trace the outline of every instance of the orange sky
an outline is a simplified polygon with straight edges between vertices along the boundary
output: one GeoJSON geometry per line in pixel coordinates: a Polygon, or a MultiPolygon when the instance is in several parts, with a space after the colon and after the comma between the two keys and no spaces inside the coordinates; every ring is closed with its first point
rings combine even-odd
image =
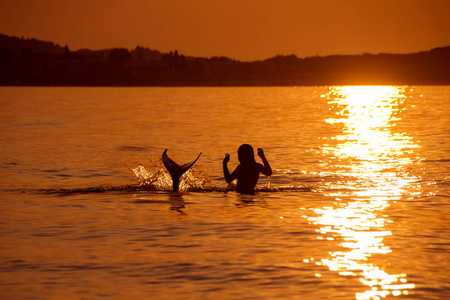
{"type": "Polygon", "coordinates": [[[440,46],[450,46],[450,0],[0,0],[0,33],[55,42],[63,46],[67,44],[73,51],[81,48],[100,49],[118,47],[133,49],[138,45],[165,52],[177,49],[180,54],[205,57],[222,56],[248,61],[268,58],[280,54],[294,54],[300,57],[319,55],[377,53],[383,52],[398,53],[407,53],[425,50],[440,46]]]}

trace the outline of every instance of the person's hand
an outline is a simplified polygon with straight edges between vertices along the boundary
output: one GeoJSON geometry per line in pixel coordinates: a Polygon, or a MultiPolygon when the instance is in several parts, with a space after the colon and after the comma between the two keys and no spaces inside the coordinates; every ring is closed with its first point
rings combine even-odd
{"type": "Polygon", "coordinates": [[[225,154],[225,157],[223,161],[224,164],[228,163],[230,159],[230,155],[228,154],[229,153],[225,154]]]}
{"type": "Polygon", "coordinates": [[[257,151],[258,156],[262,158],[266,155],[264,155],[264,150],[262,148],[258,148],[257,151]]]}

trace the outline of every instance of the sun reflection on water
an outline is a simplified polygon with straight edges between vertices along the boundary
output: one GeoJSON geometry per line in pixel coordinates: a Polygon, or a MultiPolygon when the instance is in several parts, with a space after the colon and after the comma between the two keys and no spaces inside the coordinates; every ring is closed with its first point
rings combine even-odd
{"type": "Polygon", "coordinates": [[[407,89],[402,87],[380,86],[333,87],[326,96],[331,110],[335,112],[335,117],[326,119],[327,123],[342,127],[342,133],[326,139],[322,151],[325,158],[321,165],[324,176],[337,176],[348,180],[338,182],[335,188],[325,193],[336,200],[334,207],[326,207],[315,209],[316,216],[307,218],[310,222],[319,226],[319,239],[336,240],[340,242],[340,249],[329,253],[329,257],[315,262],[343,275],[359,277],[360,282],[369,288],[363,292],[356,294],[356,299],[378,299],[391,295],[395,296],[406,294],[416,286],[407,282],[407,274],[389,274],[371,258],[375,255],[386,255],[393,251],[383,242],[385,237],[393,234],[384,228],[391,222],[385,212],[393,201],[401,200],[403,194],[413,194],[418,193],[417,178],[408,174],[407,166],[414,163],[418,158],[414,156],[414,149],[418,147],[405,133],[394,133],[392,129],[400,119],[399,114],[406,99],[407,89]]]}

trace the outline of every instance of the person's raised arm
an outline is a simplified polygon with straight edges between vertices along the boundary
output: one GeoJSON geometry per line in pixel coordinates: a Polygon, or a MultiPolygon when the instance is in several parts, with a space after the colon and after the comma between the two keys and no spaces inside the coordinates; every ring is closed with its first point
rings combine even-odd
{"type": "Polygon", "coordinates": [[[230,155],[227,153],[223,161],[223,170],[225,179],[227,183],[232,182],[235,178],[236,180],[234,172],[232,173],[234,174],[230,174],[228,169],[227,164],[228,163],[230,159],[230,155]]]}
{"type": "Polygon", "coordinates": [[[262,160],[264,165],[262,169],[259,171],[263,174],[267,176],[271,176],[272,174],[272,170],[264,154],[264,153],[263,149],[259,148],[258,149],[258,155],[262,160]]]}

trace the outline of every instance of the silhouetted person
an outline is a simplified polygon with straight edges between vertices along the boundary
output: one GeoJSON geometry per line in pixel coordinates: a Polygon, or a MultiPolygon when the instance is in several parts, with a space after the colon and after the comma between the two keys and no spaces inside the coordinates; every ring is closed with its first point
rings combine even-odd
{"type": "Polygon", "coordinates": [[[253,194],[259,177],[259,173],[269,176],[272,175],[272,170],[266,158],[262,149],[258,147],[258,154],[262,160],[264,165],[255,162],[254,151],[251,145],[243,144],[238,148],[238,158],[240,163],[234,171],[230,175],[227,165],[230,159],[230,155],[226,153],[223,163],[223,169],[226,182],[229,183],[236,179],[237,179],[237,184],[236,188],[237,192],[245,194],[253,194]]]}

